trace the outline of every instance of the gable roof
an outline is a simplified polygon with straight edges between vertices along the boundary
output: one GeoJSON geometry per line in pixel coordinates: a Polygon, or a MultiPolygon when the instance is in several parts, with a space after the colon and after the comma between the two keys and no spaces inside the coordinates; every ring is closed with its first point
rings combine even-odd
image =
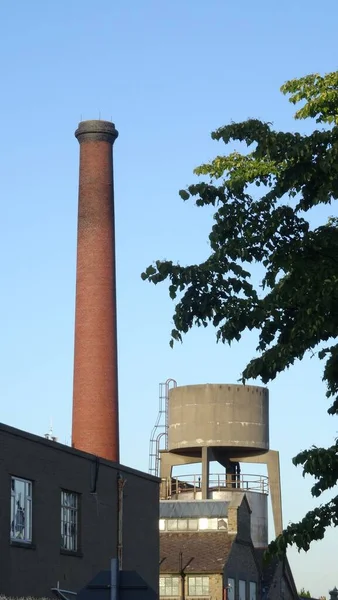
{"type": "Polygon", "coordinates": [[[256,556],[262,575],[262,583],[263,597],[267,596],[274,579],[276,572],[278,566],[283,562],[283,568],[282,572],[289,585],[294,598],[298,598],[298,594],[296,588],[292,573],[287,557],[281,559],[277,557],[272,557],[267,563],[264,559],[264,554],[267,548],[256,548],[255,551],[256,556]]]}
{"type": "Polygon", "coordinates": [[[245,505],[247,510],[251,515],[252,511],[246,493],[238,490],[237,489],[236,493],[233,493],[229,508],[241,508],[245,505]]]}
{"type": "Polygon", "coordinates": [[[182,561],[183,569],[191,559],[191,561],[185,569],[185,573],[222,573],[229,556],[231,549],[236,537],[225,532],[216,531],[218,532],[166,533],[160,533],[160,572],[163,574],[168,573],[179,573],[180,567],[180,554],[182,551],[182,561]]]}

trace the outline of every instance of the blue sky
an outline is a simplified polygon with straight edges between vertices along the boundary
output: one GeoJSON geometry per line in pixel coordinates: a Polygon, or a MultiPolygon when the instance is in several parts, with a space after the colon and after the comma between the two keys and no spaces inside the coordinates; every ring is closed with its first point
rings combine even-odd
{"type": "MultiPolygon", "coordinates": [[[[148,469],[148,444],[158,405],[158,383],[172,376],[180,384],[235,382],[255,349],[255,338],[248,336],[231,348],[216,345],[213,330],[195,331],[187,336],[183,345],[171,350],[168,345],[173,307],[165,287],[156,288],[140,280],[140,272],[156,258],[179,259],[182,263],[195,262],[207,255],[211,213],[182,202],[177,191],[192,181],[192,169],[223,149],[209,138],[212,130],[230,121],[256,117],[274,122],[276,128],[296,128],[292,120],[293,108],[278,90],[284,80],[314,72],[336,71],[336,29],[338,8],[335,0],[290,2],[198,0],[113,0],[66,0],[52,1],[2,0],[0,7],[1,127],[0,197],[1,201],[0,271],[2,280],[0,357],[1,421],[41,435],[48,430],[51,416],[58,440],[70,442],[72,385],[78,161],[78,144],[73,134],[80,119],[112,119],[121,134],[115,145],[115,169],[121,445],[122,463],[144,470],[148,469]]],[[[270,387],[271,447],[281,451],[284,522],[294,521],[315,504],[310,495],[311,482],[302,479],[300,470],[293,467],[290,460],[301,448],[330,443],[337,431],[336,422],[327,415],[319,361],[307,359],[282,375],[270,387]]],[[[313,595],[325,594],[337,584],[336,531],[332,531],[307,554],[289,553],[297,585],[309,588],[313,595]]],[[[320,211],[315,215],[319,223],[324,213],[320,211]]]]}

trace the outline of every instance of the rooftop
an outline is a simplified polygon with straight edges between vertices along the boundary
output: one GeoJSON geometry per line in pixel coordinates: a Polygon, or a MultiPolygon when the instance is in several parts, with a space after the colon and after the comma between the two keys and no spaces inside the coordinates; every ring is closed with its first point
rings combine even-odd
{"type": "Polygon", "coordinates": [[[218,532],[188,533],[172,533],[160,534],[160,546],[161,550],[160,559],[160,572],[164,574],[169,573],[179,574],[180,554],[182,551],[182,562],[183,568],[188,565],[185,570],[186,574],[193,573],[222,573],[229,556],[232,545],[236,537],[225,532],[218,532]]]}
{"type": "Polygon", "coordinates": [[[196,503],[194,500],[188,501],[179,501],[161,500],[160,505],[160,518],[196,518],[200,517],[213,518],[222,518],[228,516],[228,510],[229,502],[210,500],[200,500],[196,503]]]}

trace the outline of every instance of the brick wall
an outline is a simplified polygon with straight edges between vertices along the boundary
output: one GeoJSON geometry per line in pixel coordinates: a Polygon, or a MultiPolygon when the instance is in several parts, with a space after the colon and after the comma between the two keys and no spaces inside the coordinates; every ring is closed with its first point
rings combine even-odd
{"type": "Polygon", "coordinates": [[[210,576],[210,584],[209,582],[210,590],[210,600],[222,600],[223,596],[223,575],[217,574],[210,576]]]}
{"type": "Polygon", "coordinates": [[[251,542],[251,524],[250,509],[246,498],[243,498],[242,503],[238,506],[230,506],[228,510],[228,530],[230,534],[237,534],[237,538],[243,541],[251,542]]]}
{"type": "Polygon", "coordinates": [[[238,519],[237,514],[237,507],[229,507],[228,512],[228,530],[229,534],[236,534],[237,532],[237,523],[238,519]]]}

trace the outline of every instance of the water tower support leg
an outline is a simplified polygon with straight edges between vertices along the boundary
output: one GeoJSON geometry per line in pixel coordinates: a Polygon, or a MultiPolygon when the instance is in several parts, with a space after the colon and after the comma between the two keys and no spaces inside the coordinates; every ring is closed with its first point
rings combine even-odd
{"type": "Polygon", "coordinates": [[[283,531],[282,512],[281,487],[280,472],[279,451],[269,450],[266,456],[267,460],[267,465],[272,506],[274,520],[275,532],[276,536],[280,535],[283,531]]]}
{"type": "Polygon", "coordinates": [[[281,488],[280,472],[279,453],[278,451],[270,450],[266,453],[258,456],[241,457],[236,459],[231,459],[232,461],[237,460],[243,463],[249,463],[266,464],[268,472],[270,494],[273,514],[275,534],[277,536],[281,534],[283,530],[282,513],[281,488]]]}
{"type": "Polygon", "coordinates": [[[209,478],[210,462],[212,459],[212,455],[210,447],[203,447],[202,450],[202,499],[208,499],[209,482],[209,478]]]}

